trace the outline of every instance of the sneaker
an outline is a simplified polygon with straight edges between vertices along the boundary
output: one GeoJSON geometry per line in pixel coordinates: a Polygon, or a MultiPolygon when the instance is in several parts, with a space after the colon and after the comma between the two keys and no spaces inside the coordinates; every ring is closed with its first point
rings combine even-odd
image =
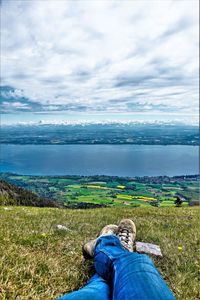
{"type": "Polygon", "coordinates": [[[136,235],[136,227],[133,221],[129,219],[122,219],[118,226],[118,231],[117,235],[123,247],[130,252],[133,252],[133,243],[135,239],[136,235]]]}
{"type": "MultiPolygon", "coordinates": [[[[98,238],[91,240],[85,244],[83,245],[82,249],[83,255],[85,259],[89,259],[94,257],[94,250],[96,245],[97,239],[98,238]]],[[[101,230],[101,231],[98,236],[98,237],[106,235],[113,235],[113,234],[117,235],[118,230],[118,226],[116,225],[111,224],[106,226],[101,230]]]]}

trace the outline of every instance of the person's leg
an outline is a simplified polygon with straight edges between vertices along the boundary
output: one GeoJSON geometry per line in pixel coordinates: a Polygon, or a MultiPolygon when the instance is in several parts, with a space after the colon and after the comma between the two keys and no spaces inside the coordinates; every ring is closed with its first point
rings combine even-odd
{"type": "MultiPolygon", "coordinates": [[[[58,300],[107,300],[111,300],[111,294],[110,287],[107,281],[99,276],[98,274],[95,274],[87,284],[87,285],[77,291],[69,293],[57,299],[58,300]]],[[[94,251],[97,239],[95,239],[88,242],[83,249],[83,253],[86,259],[87,258],[92,258],[94,255],[94,251]]],[[[105,235],[109,234],[110,235],[117,233],[118,229],[118,225],[116,225],[111,224],[106,226],[100,231],[99,236],[105,235]]]]}
{"type": "Polygon", "coordinates": [[[97,274],[96,273],[84,287],[77,291],[66,294],[56,299],[59,300],[106,300],[111,300],[111,295],[110,288],[106,280],[102,278],[97,274]]]}
{"type": "Polygon", "coordinates": [[[155,267],[151,259],[146,255],[127,251],[122,245],[118,237],[114,235],[108,235],[98,238],[95,249],[94,256],[95,267],[98,274],[106,280],[112,282],[113,296],[112,300],[174,300],[175,298],[163,279],[155,267]]]}

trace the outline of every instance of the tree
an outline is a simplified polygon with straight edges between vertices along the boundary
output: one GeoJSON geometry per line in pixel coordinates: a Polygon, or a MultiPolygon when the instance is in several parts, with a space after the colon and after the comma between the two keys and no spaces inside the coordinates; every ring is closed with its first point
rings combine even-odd
{"type": "Polygon", "coordinates": [[[180,198],[182,197],[177,196],[175,201],[174,202],[176,206],[177,207],[181,207],[181,206],[183,202],[184,201],[180,198]]]}

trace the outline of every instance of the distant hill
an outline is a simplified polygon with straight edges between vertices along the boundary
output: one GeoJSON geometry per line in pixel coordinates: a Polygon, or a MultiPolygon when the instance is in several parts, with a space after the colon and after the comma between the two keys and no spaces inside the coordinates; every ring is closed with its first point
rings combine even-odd
{"type": "Polygon", "coordinates": [[[18,206],[21,205],[26,206],[47,207],[58,207],[58,205],[54,202],[46,198],[39,197],[34,193],[23,188],[18,187],[3,180],[0,180],[0,205],[14,205],[18,206]]]}

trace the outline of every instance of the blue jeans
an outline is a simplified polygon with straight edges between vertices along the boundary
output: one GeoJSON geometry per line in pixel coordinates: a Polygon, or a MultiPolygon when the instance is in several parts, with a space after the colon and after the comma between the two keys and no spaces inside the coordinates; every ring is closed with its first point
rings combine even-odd
{"type": "Polygon", "coordinates": [[[151,259],[146,255],[130,252],[129,252],[123,248],[117,236],[113,235],[99,237],[95,249],[94,262],[96,273],[87,284],[86,286],[79,290],[65,295],[56,300],[125,300],[175,300],[175,298],[163,279],[155,267],[151,259]]]}

